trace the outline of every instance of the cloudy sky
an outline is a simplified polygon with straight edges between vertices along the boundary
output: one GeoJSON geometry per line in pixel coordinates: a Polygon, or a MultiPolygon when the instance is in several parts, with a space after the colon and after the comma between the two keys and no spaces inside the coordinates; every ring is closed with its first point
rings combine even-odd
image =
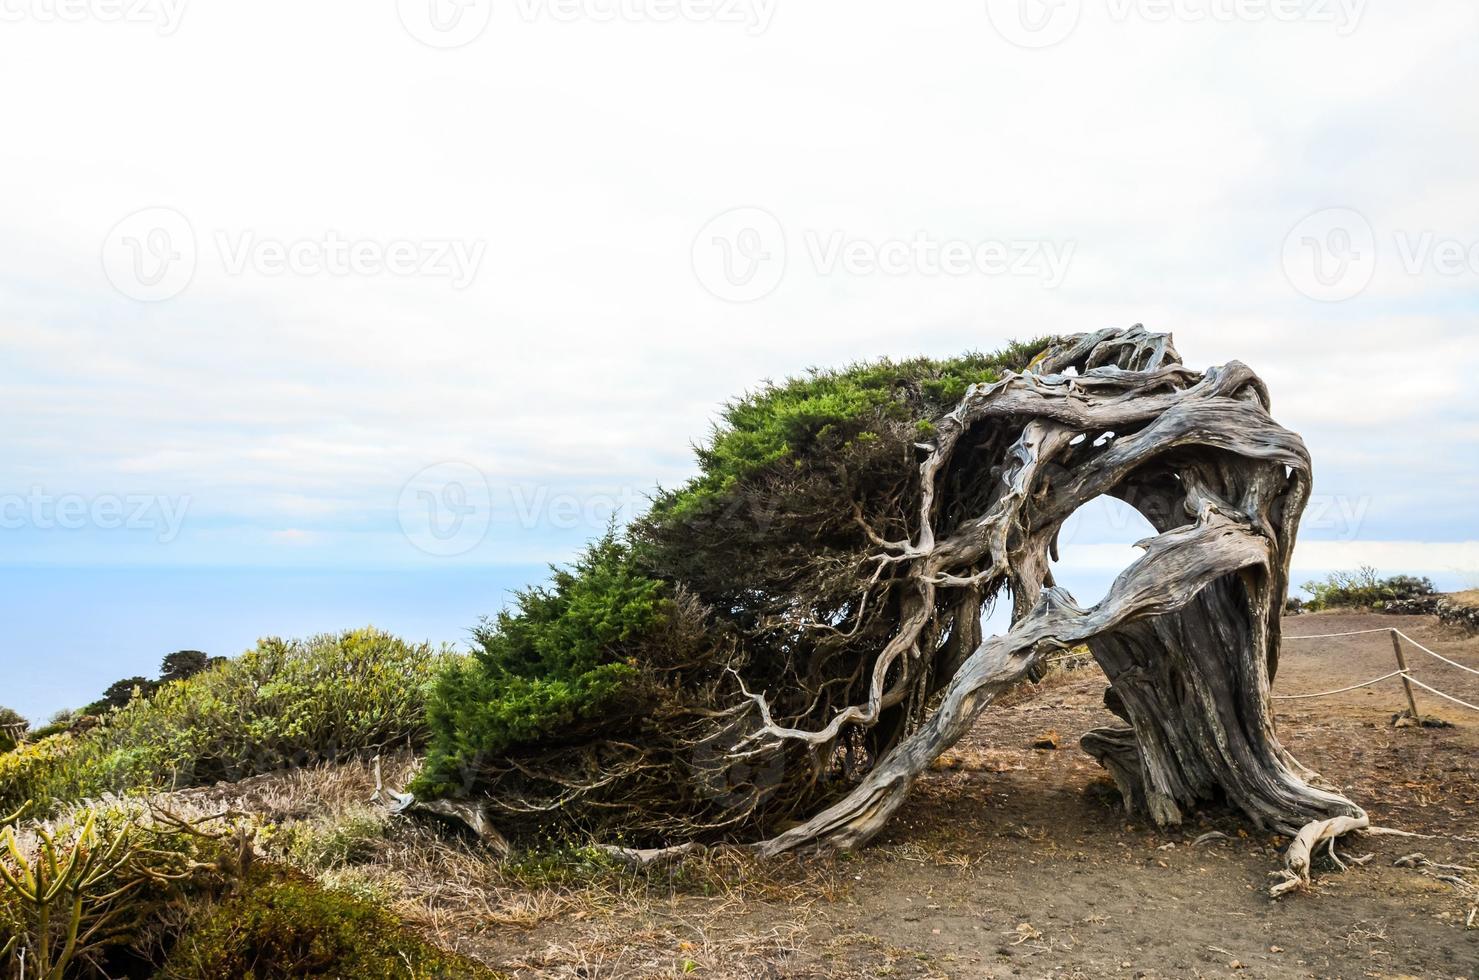
{"type": "MultiPolygon", "coordinates": [[[[1478,8],[1461,0],[952,0],[910,6],[863,0],[400,0],[207,4],[181,0],[0,0],[0,374],[10,411],[0,442],[0,699],[37,715],[77,702],[181,646],[233,654],[256,636],[378,624],[449,640],[646,493],[684,478],[719,402],[763,379],[860,358],[994,348],[1013,338],[1139,323],[1171,332],[1191,365],[1246,360],[1271,384],[1276,415],[1310,442],[1318,482],[1295,562],[1310,572],[1371,562],[1386,571],[1428,572],[1450,587],[1479,585],[1479,417],[1472,386],[1479,370],[1478,8]]],[[[1106,507],[1079,520],[1066,562],[1103,577],[1124,564],[1138,525],[1106,507]]]]}

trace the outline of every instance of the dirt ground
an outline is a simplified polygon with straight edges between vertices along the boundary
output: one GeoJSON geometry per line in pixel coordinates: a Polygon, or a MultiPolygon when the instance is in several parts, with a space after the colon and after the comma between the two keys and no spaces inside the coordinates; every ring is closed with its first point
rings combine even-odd
{"type": "MultiPolygon", "coordinates": [[[[1395,859],[1418,851],[1434,862],[1479,868],[1479,714],[1418,691],[1420,710],[1452,723],[1448,728],[1391,727],[1392,716],[1406,705],[1398,680],[1327,698],[1276,702],[1281,737],[1294,755],[1367,808],[1376,824],[1440,838],[1365,837],[1351,847],[1372,860],[1343,872],[1319,859],[1313,892],[1271,899],[1266,892],[1286,840],[1256,834],[1229,812],[1198,812],[1185,827],[1161,830],[1125,818],[1104,772],[1076,746],[1079,734],[1112,719],[1100,705],[1104,678],[1093,665],[1050,678],[1037,693],[988,709],[978,728],[922,780],[900,816],[874,844],[855,856],[804,859],[776,872],[791,885],[769,892],[742,884],[707,896],[677,887],[671,896],[601,911],[577,902],[529,919],[528,928],[488,925],[457,945],[516,976],[883,977],[1479,977],[1479,915],[1466,927],[1479,895],[1418,869],[1392,866],[1395,859]],[[1056,735],[1057,750],[1031,747],[1048,732],[1056,735]],[[1215,829],[1227,836],[1194,846],[1194,839],[1215,829]]],[[[1275,695],[1330,690],[1386,673],[1395,666],[1387,633],[1287,642],[1275,695]]],[[[1429,618],[1320,613],[1285,620],[1288,637],[1394,626],[1454,660],[1479,668],[1479,638],[1459,638],[1429,618]]],[[[1412,651],[1407,655],[1419,678],[1477,704],[1479,678],[1412,651]]]]}

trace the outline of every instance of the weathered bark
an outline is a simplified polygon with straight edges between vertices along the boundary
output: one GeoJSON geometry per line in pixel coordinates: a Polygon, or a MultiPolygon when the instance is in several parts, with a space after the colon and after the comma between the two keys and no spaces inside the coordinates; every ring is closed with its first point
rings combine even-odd
{"type": "Polygon", "coordinates": [[[1225,799],[1263,828],[1294,834],[1310,821],[1365,816],[1359,807],[1315,781],[1278,743],[1269,706],[1269,685],[1278,660],[1279,622],[1297,524],[1310,484],[1310,461],[1301,440],[1271,420],[1265,386],[1238,362],[1199,375],[1179,364],[1169,338],[1135,328],[1078,337],[1040,359],[1037,370],[972,390],[944,423],[920,470],[924,501],[916,540],[884,543],[880,561],[907,563],[920,592],[875,670],[869,702],[845,709],[823,730],[808,733],[766,724],[762,737],[826,743],[846,724],[869,724],[879,713],[894,659],[916,648],[936,609],[936,590],[957,589],[963,615],[979,615],[978,585],[999,576],[1011,585],[1017,616],[1008,633],[987,639],[961,661],[958,639],[972,633],[958,618],[938,661],[950,678],[928,718],[882,758],[849,794],[804,823],[756,846],[767,855],[806,845],[854,847],[875,835],[904,799],[913,780],[962,735],[996,694],[1022,679],[1046,652],[1086,642],[1111,682],[1105,701],[1128,726],[1090,732],[1082,742],[1120,784],[1127,807],[1163,825],[1179,823],[1188,809],[1205,800],[1225,799]],[[1081,505],[1105,492],[1129,501],[1159,532],[1098,605],[1082,610],[1050,580],[1050,561],[1062,523],[1081,505]],[[1001,486],[989,510],[938,540],[935,483],[972,427],[987,422],[1020,423],[1022,433],[998,472],[1001,486]]]}
{"type": "MultiPolygon", "coordinates": [[[[1027,369],[969,389],[949,413],[892,437],[893,455],[866,457],[889,476],[836,506],[849,536],[811,565],[805,544],[805,532],[793,518],[791,534],[769,552],[784,568],[762,591],[774,601],[752,606],[734,648],[769,651],[759,663],[738,655],[691,712],[696,773],[748,771],[741,790],[679,834],[653,840],[755,839],[759,826],[795,826],[753,846],[765,855],[805,846],[853,847],[881,830],[926,767],[960,738],[995,695],[1031,674],[1050,652],[1086,643],[1110,680],[1104,701],[1125,725],[1087,733],[1081,743],[1113,776],[1128,808],[1162,825],[1176,824],[1203,801],[1225,800],[1262,828],[1293,834],[1314,821],[1327,829],[1364,825],[1365,814],[1294,761],[1277,741],[1268,691],[1278,663],[1279,625],[1297,527],[1312,482],[1309,456],[1301,439],[1272,420],[1267,389],[1249,367],[1236,361],[1200,373],[1182,365],[1169,336],[1135,327],[1074,336],[1044,352],[1027,369]],[[1107,493],[1138,509],[1157,532],[1097,606],[1082,609],[1050,576],[1060,530],[1078,508],[1107,493]],[[1002,636],[982,637],[980,616],[1005,588],[1011,595],[1014,623],[1002,636]]],[[[637,785],[656,768],[635,762],[628,770],[593,763],[577,777],[546,777],[561,792],[537,806],[501,800],[503,808],[545,813],[565,806],[585,790],[618,785],[648,813],[674,801],[637,785]]],[[[818,478],[809,514],[831,509],[834,483],[818,478]]],[[[705,570],[718,602],[739,592],[705,570]]],[[[631,853],[639,861],[671,853],[658,847],[631,853]]]]}

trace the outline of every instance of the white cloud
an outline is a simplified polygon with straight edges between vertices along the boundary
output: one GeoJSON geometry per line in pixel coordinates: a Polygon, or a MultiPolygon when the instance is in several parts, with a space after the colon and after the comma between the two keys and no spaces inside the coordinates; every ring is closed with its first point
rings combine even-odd
{"type": "MultiPolygon", "coordinates": [[[[783,4],[758,37],[723,24],[525,20],[503,3],[480,38],[452,51],[426,47],[403,31],[392,4],[262,2],[247,6],[191,5],[173,34],[134,24],[8,22],[0,36],[0,87],[27,95],[0,103],[0,175],[11,190],[0,226],[0,380],[24,419],[0,430],[0,482],[79,492],[190,494],[192,518],[169,560],[191,548],[224,561],[269,561],[285,527],[303,535],[293,549],[322,561],[397,562],[407,557],[393,526],[395,495],[410,476],[433,462],[466,460],[506,487],[525,480],[570,490],[678,481],[718,402],[766,378],[880,354],[949,353],[1025,336],[1139,322],[1172,332],[1190,364],[1246,360],[1270,381],[1279,418],[1310,441],[1321,489],[1374,500],[1361,540],[1468,541],[1479,532],[1467,507],[1475,488],[1472,322],[1479,307],[1479,275],[1408,274],[1391,248],[1398,232],[1479,241],[1473,220],[1479,117],[1472,113],[1474,8],[1431,2],[1368,6],[1349,37],[1317,24],[1149,23],[1089,2],[1077,31],[1051,49],[1017,49],[994,32],[981,3],[918,6],[836,0],[783,4]],[[938,240],[1030,239],[1075,245],[1062,287],[1014,276],[820,276],[800,258],[807,232],[885,241],[923,232],[938,240]],[[230,274],[216,237],[278,240],[459,241],[485,244],[478,278],[464,290],[436,277],[230,274]],[[714,214],[746,204],[770,210],[789,237],[791,261],[775,293],[751,304],[728,304],[707,293],[691,271],[693,237],[714,214]],[[1318,304],[1294,290],[1280,266],[1284,236],[1307,213],[1321,207],[1355,208],[1371,222],[1378,244],[1376,273],[1365,292],[1340,304],[1318,304]],[[146,306],[113,291],[101,268],[102,242],[121,217],[148,206],[174,207],[191,221],[199,256],[189,286],[176,298],[146,306]]],[[[542,544],[525,530],[489,541],[485,558],[538,553],[542,544]]]]}

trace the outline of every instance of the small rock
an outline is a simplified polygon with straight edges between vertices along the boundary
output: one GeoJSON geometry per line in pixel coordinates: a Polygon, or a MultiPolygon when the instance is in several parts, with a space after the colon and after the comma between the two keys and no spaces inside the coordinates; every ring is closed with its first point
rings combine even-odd
{"type": "Polygon", "coordinates": [[[1055,750],[1059,748],[1059,733],[1054,729],[1049,729],[1040,735],[1031,743],[1031,747],[1035,749],[1050,750],[1055,750]]]}

